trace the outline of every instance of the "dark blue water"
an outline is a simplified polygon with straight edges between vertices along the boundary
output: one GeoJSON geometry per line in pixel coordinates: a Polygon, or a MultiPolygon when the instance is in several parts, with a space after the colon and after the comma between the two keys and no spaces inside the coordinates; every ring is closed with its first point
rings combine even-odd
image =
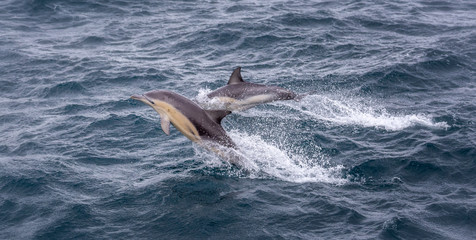
{"type": "Polygon", "coordinates": [[[476,233],[476,6],[474,1],[354,1],[319,2],[301,1],[115,1],[4,0],[0,2],[0,225],[0,239],[376,239],[475,239],[476,233]],[[159,115],[145,104],[129,99],[131,95],[158,89],[172,90],[200,102],[206,100],[206,93],[224,85],[236,66],[241,66],[244,79],[254,83],[277,85],[300,93],[313,92],[299,102],[289,101],[276,102],[233,114],[224,119],[223,126],[245,156],[247,175],[192,143],[172,126],[170,137],[161,132],[159,115]]]}

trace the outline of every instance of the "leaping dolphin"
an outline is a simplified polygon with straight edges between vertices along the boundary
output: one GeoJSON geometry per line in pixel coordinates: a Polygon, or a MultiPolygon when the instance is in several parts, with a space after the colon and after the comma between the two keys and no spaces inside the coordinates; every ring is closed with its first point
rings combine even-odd
{"type": "MultiPolygon", "coordinates": [[[[205,110],[190,100],[181,95],[170,91],[162,90],[156,90],[140,95],[134,95],[130,98],[138,100],[150,106],[160,114],[162,130],[168,135],[170,134],[170,122],[186,137],[204,147],[215,152],[225,158],[222,151],[207,143],[215,143],[230,148],[236,149],[236,145],[221,126],[221,120],[227,115],[232,112],[224,110],[205,110]]],[[[233,160],[228,159],[231,163],[236,164],[233,160]]]]}
{"type": "Polygon", "coordinates": [[[233,72],[226,86],[220,88],[208,94],[208,98],[213,99],[213,98],[217,99],[222,103],[224,103],[226,109],[231,111],[238,110],[245,110],[260,104],[280,100],[289,100],[293,99],[298,100],[302,97],[289,90],[276,86],[269,86],[251,83],[243,81],[241,74],[241,67],[237,67],[233,72]]]}

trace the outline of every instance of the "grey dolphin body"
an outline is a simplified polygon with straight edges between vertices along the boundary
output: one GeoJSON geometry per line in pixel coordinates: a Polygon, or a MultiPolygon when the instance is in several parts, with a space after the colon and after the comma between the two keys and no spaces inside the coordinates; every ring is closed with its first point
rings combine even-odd
{"type": "Polygon", "coordinates": [[[269,86],[245,82],[241,76],[241,67],[237,67],[233,72],[226,86],[220,88],[206,95],[210,98],[215,98],[225,104],[227,110],[244,110],[260,104],[280,100],[289,100],[294,99],[299,100],[298,95],[293,92],[283,88],[275,86],[269,86]]]}
{"type": "Polygon", "coordinates": [[[222,119],[232,112],[223,110],[205,110],[190,100],[174,92],[163,90],[156,90],[148,92],[143,95],[134,95],[130,98],[141,101],[150,106],[159,113],[161,120],[161,126],[164,132],[168,135],[170,134],[170,123],[172,123],[181,133],[194,142],[196,142],[200,145],[221,155],[224,153],[215,147],[205,144],[211,142],[230,148],[236,148],[235,144],[227,134],[220,124],[222,119]]]}

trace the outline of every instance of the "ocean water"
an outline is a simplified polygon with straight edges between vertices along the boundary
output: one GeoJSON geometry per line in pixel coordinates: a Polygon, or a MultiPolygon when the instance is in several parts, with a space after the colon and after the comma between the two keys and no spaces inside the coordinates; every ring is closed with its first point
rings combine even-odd
{"type": "Polygon", "coordinates": [[[476,234],[476,3],[472,1],[358,1],[212,1],[2,0],[0,8],[0,239],[475,239],[476,234]],[[144,104],[128,98],[157,88],[174,91],[198,102],[206,101],[206,93],[223,86],[236,66],[241,66],[243,79],[255,83],[281,86],[299,93],[311,93],[300,101],[273,102],[226,116],[222,125],[239,147],[245,169],[236,168],[189,141],[172,126],[170,137],[161,132],[159,114],[144,104]]]}

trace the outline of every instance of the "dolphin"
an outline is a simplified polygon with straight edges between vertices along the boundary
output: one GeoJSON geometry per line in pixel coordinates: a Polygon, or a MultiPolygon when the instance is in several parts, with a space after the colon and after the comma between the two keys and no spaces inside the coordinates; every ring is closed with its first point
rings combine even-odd
{"type": "Polygon", "coordinates": [[[230,77],[227,85],[207,94],[208,98],[217,100],[225,105],[226,110],[236,111],[237,110],[245,110],[260,104],[280,100],[289,100],[293,99],[299,101],[303,96],[297,94],[289,90],[276,86],[268,86],[246,82],[242,79],[241,72],[241,66],[235,69],[230,77]]]}
{"type": "MultiPolygon", "coordinates": [[[[236,145],[227,134],[221,125],[221,120],[227,115],[232,112],[224,110],[205,110],[195,103],[183,96],[173,92],[164,90],[156,90],[140,95],[134,95],[130,98],[138,100],[150,106],[160,114],[161,123],[161,127],[165,134],[170,135],[170,122],[185,136],[192,141],[197,143],[203,147],[219,154],[221,158],[226,158],[225,154],[213,144],[217,144],[229,148],[236,149],[236,145]],[[209,143],[215,143],[210,145],[209,143]]],[[[234,159],[230,159],[230,163],[235,164],[234,159]]]]}

